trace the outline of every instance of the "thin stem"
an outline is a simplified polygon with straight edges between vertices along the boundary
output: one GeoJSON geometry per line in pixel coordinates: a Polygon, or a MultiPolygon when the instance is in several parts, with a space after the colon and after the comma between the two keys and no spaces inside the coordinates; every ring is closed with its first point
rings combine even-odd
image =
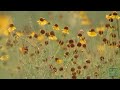
{"type": "Polygon", "coordinates": [[[118,37],[120,40],[119,29],[119,21],[117,19],[117,25],[118,37]]]}
{"type": "Polygon", "coordinates": [[[29,41],[21,37],[16,34],[18,37],[24,40],[29,43],[32,47],[36,48],[36,46],[39,51],[39,47],[36,45],[37,46],[32,45],[29,41]]]}

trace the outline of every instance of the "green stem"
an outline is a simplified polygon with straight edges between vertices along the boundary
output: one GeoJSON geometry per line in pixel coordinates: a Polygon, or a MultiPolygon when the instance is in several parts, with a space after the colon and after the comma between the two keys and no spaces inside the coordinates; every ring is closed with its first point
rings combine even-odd
{"type": "Polygon", "coordinates": [[[117,27],[118,33],[118,37],[120,40],[120,36],[119,33],[120,35],[119,30],[119,21],[117,19],[117,27]]]}
{"type": "Polygon", "coordinates": [[[37,46],[32,45],[29,41],[21,37],[16,34],[18,37],[27,42],[33,47],[38,49],[39,51],[39,47],[36,45],[37,46]]]}
{"type": "Polygon", "coordinates": [[[60,46],[59,46],[55,53],[53,57],[55,57],[58,52],[59,52],[60,48],[60,46]]]}

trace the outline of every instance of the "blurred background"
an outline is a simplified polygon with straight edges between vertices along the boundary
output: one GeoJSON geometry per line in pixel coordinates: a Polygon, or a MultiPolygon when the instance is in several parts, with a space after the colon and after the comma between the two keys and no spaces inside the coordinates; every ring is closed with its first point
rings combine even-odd
{"type": "MultiPolygon", "coordinates": [[[[15,24],[17,28],[22,29],[24,25],[25,26],[31,25],[31,27],[35,29],[35,30],[39,28],[39,25],[37,23],[37,19],[38,21],[40,17],[44,17],[45,18],[49,21],[55,23],[66,25],[69,25],[67,26],[71,25],[72,27],[72,24],[74,28],[77,24],[78,27],[79,23],[78,26],[77,23],[75,23],[77,19],[75,19],[73,15],[75,15],[73,14],[79,12],[77,11],[8,11],[5,13],[8,13],[12,16],[14,23],[15,24]],[[61,17],[64,19],[59,19],[61,17]],[[73,25],[74,24],[76,25],[73,25]]],[[[109,11],[85,11],[90,19],[91,19],[94,25],[97,25],[101,23],[102,22],[106,22],[105,15],[111,12],[109,11]]]]}

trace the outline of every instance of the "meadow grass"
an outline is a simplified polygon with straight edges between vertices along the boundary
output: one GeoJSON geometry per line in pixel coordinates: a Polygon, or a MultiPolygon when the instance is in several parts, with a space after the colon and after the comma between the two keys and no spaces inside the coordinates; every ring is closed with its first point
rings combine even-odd
{"type": "Polygon", "coordinates": [[[83,17],[80,13],[80,11],[64,11],[57,12],[59,11],[53,11],[25,12],[21,12],[13,11],[15,12],[10,11],[12,12],[7,12],[5,13],[11,16],[13,21],[16,28],[14,31],[10,31],[8,35],[7,36],[2,33],[1,32],[0,41],[0,56],[8,55],[9,57],[10,58],[4,60],[0,59],[0,77],[1,79],[6,78],[13,79],[17,78],[18,79],[72,79],[108,79],[112,79],[112,78],[116,79],[120,78],[119,74],[120,74],[120,46],[118,48],[118,45],[120,45],[119,31],[118,33],[119,27],[119,19],[115,19],[114,22],[108,21],[114,18],[112,17],[111,16],[108,20],[104,17],[111,12],[104,11],[98,12],[100,11],[89,11],[83,12],[83,17]],[[58,40],[51,40],[48,35],[48,37],[40,33],[41,30],[45,30],[45,32],[49,32],[54,31],[55,35],[54,35],[50,37],[56,36],[58,40]],[[46,18],[44,19],[51,23],[42,26],[37,23],[37,22],[41,17],[46,18]],[[93,29],[94,29],[97,34],[93,38],[93,34],[89,35],[88,36],[88,32],[93,29]],[[63,35],[62,30],[62,29],[66,28],[64,27],[68,27],[69,34],[64,33],[63,35]],[[61,30],[53,30],[53,28],[54,24],[58,24],[60,29],[61,30]],[[85,37],[85,42],[82,44],[80,40],[85,37]],[[110,27],[108,28],[105,27],[106,24],[110,24],[110,27]],[[39,41],[38,36],[42,37],[43,35],[44,39],[40,39],[39,41]],[[77,45],[80,41],[81,45],[79,48],[77,45]],[[102,41],[104,38],[108,40],[107,42],[102,41]],[[60,45],[60,41],[64,42],[63,45],[60,45]],[[78,38],[79,33],[83,36],[78,38]],[[113,34],[117,35],[115,36],[117,37],[110,36],[113,34]],[[70,40],[73,40],[73,43],[69,43],[70,40]],[[82,20],[86,22],[82,24],[81,25],[82,20]],[[111,71],[110,70],[110,69],[115,68],[115,70],[111,71]],[[33,36],[30,34],[34,32],[35,33],[33,36]],[[66,52],[70,53],[68,54],[70,55],[65,55],[66,52]],[[17,34],[17,32],[21,33],[21,35],[17,34]],[[48,44],[46,45],[45,43],[47,40],[48,44]],[[111,77],[110,73],[114,73],[111,77]],[[117,43],[114,46],[113,42],[117,43]],[[118,73],[118,75],[115,75],[115,73],[118,73]],[[100,33],[102,30],[103,34],[100,33]],[[87,23],[90,21],[89,25],[87,23]],[[99,30],[97,31],[98,26],[99,30]],[[100,29],[103,28],[104,30],[100,29]],[[70,47],[67,46],[70,45],[70,47]]]}

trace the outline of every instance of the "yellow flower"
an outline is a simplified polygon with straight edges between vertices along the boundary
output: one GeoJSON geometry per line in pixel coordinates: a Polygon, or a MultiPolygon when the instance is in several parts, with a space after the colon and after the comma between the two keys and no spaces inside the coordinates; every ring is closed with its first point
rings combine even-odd
{"type": "Polygon", "coordinates": [[[12,32],[17,28],[13,25],[15,24],[10,24],[8,30],[10,32],[12,32]]]}
{"type": "Polygon", "coordinates": [[[93,37],[97,36],[97,34],[94,29],[90,29],[92,30],[87,32],[88,36],[93,37]]]}
{"type": "Polygon", "coordinates": [[[33,32],[29,35],[33,37],[34,37],[35,33],[36,32],[33,32]]]}
{"type": "Polygon", "coordinates": [[[44,39],[44,35],[40,35],[36,38],[40,41],[42,41],[44,39]]]}
{"type": "Polygon", "coordinates": [[[99,27],[97,27],[96,30],[99,34],[99,35],[103,35],[104,31],[105,31],[105,27],[103,26],[99,27]]]}
{"type": "Polygon", "coordinates": [[[9,57],[9,55],[4,55],[0,57],[0,60],[3,61],[7,61],[9,57]]]}
{"type": "Polygon", "coordinates": [[[108,20],[112,18],[112,17],[111,13],[110,15],[106,15],[106,19],[108,19],[108,20]]]}
{"type": "Polygon", "coordinates": [[[85,12],[84,11],[80,11],[79,16],[80,14],[80,19],[82,19],[86,17],[87,17],[85,12]]]}
{"type": "Polygon", "coordinates": [[[106,15],[106,19],[109,19],[107,20],[112,19],[118,19],[119,21],[120,17],[116,11],[115,10],[112,14],[106,15]]]}
{"type": "Polygon", "coordinates": [[[9,35],[9,31],[8,30],[4,30],[4,31],[1,32],[3,33],[0,33],[2,35],[8,36],[9,35]]]}
{"type": "Polygon", "coordinates": [[[59,59],[55,61],[59,64],[62,64],[63,62],[63,60],[59,59]]]}
{"type": "Polygon", "coordinates": [[[69,34],[69,30],[68,27],[64,27],[63,31],[62,32],[62,33],[67,34],[69,34]]]}
{"type": "Polygon", "coordinates": [[[80,39],[80,43],[82,44],[86,44],[86,40],[84,39],[80,39]]]}
{"type": "Polygon", "coordinates": [[[48,22],[45,18],[41,18],[37,21],[39,25],[43,26],[49,23],[48,22]]]}
{"type": "Polygon", "coordinates": [[[59,24],[55,24],[53,27],[53,30],[60,30],[59,26],[57,25],[59,24]]]}
{"type": "Polygon", "coordinates": [[[7,15],[1,14],[0,17],[0,29],[5,30],[7,30],[10,24],[11,22],[12,24],[12,20],[11,17],[7,15]]]}
{"type": "Polygon", "coordinates": [[[53,35],[50,35],[49,38],[51,40],[57,40],[57,37],[53,35]]]}
{"type": "Polygon", "coordinates": [[[80,24],[83,25],[90,25],[92,23],[88,20],[82,20],[80,24]]]}
{"type": "Polygon", "coordinates": [[[27,54],[28,52],[28,47],[20,47],[19,50],[22,54],[27,54]]]}
{"type": "Polygon", "coordinates": [[[97,51],[101,54],[103,54],[105,51],[105,45],[100,45],[98,46],[97,47],[97,51]]]}
{"type": "Polygon", "coordinates": [[[97,32],[101,31],[105,31],[105,27],[103,26],[99,27],[97,27],[96,30],[97,32]]]}

